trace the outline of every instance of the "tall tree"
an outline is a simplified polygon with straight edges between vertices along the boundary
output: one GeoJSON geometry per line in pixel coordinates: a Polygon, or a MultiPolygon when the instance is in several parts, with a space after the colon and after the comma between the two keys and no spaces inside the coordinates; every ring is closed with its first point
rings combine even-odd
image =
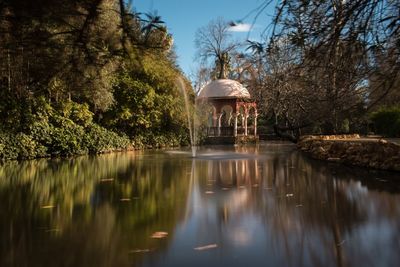
{"type": "MultiPolygon", "coordinates": [[[[269,48],[265,54],[267,61],[263,67],[270,76],[265,80],[283,80],[291,89],[286,91],[299,101],[289,101],[285,104],[281,101],[276,102],[276,111],[281,110],[280,115],[285,114],[281,108],[285,106],[290,106],[298,102],[302,107],[297,114],[302,114],[307,118],[311,119],[314,125],[319,125],[323,133],[335,133],[343,131],[343,124],[351,118],[353,125],[360,124],[363,114],[387,97],[395,95],[394,91],[398,90],[397,83],[400,71],[400,52],[398,44],[400,33],[400,6],[396,1],[382,0],[364,0],[344,1],[340,0],[322,1],[287,0],[277,4],[272,27],[272,36],[267,44],[269,48]],[[271,52],[282,56],[279,61],[289,62],[290,70],[295,72],[288,76],[284,75],[286,67],[275,64],[276,58],[271,52]],[[280,51],[287,51],[284,47],[288,47],[296,53],[286,60],[280,51]],[[301,95],[309,96],[314,102],[307,101],[301,95]],[[309,103],[312,108],[308,109],[305,103],[309,103]],[[298,89],[303,93],[295,94],[298,89]],[[270,71],[271,66],[276,70],[270,71]],[[310,94],[310,87],[314,93],[310,94]]],[[[273,87],[266,84],[264,90],[275,91],[280,97],[274,100],[282,99],[281,86],[273,87]]],[[[271,1],[265,1],[263,5],[258,6],[261,13],[271,1]]],[[[252,44],[252,48],[257,52],[257,47],[252,44]]],[[[296,114],[293,110],[290,114],[296,114]]]]}
{"type": "Polygon", "coordinates": [[[196,32],[195,40],[195,44],[197,48],[197,53],[199,57],[203,62],[207,62],[209,60],[215,60],[215,68],[217,72],[216,78],[220,79],[227,78],[227,66],[228,66],[231,54],[238,45],[239,44],[231,40],[231,35],[228,29],[231,27],[229,23],[224,21],[221,17],[211,21],[208,25],[201,28],[196,32]]]}

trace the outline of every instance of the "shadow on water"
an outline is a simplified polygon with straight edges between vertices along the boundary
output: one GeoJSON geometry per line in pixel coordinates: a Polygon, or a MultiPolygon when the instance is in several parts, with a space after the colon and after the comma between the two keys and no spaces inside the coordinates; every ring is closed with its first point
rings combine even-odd
{"type": "Polygon", "coordinates": [[[400,262],[400,205],[398,174],[353,168],[311,160],[299,153],[292,144],[272,142],[253,146],[220,146],[199,148],[197,157],[193,159],[189,150],[174,150],[118,153],[91,157],[82,157],[66,160],[43,160],[8,163],[0,167],[0,266],[232,266],[397,266],[400,262]],[[167,232],[166,236],[153,235],[156,232],[167,232]]]}

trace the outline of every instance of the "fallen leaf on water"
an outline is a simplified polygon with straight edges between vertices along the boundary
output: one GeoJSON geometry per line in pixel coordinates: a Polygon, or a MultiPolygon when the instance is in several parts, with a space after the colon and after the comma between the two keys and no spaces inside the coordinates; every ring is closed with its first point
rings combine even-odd
{"type": "Polygon", "coordinates": [[[57,232],[61,230],[57,228],[53,228],[55,229],[49,229],[44,232],[57,232]]]}
{"type": "Polygon", "coordinates": [[[128,252],[131,253],[147,253],[152,251],[149,249],[135,249],[128,252]]]}
{"type": "Polygon", "coordinates": [[[111,182],[115,180],[112,178],[108,179],[101,179],[100,182],[111,182]]]}
{"type": "Polygon", "coordinates": [[[161,232],[156,232],[151,235],[151,238],[161,239],[167,237],[168,235],[168,233],[167,232],[163,232],[159,231],[161,232]]]}
{"type": "Polygon", "coordinates": [[[120,201],[123,202],[128,202],[132,199],[128,198],[121,198],[120,201]]]}
{"type": "Polygon", "coordinates": [[[51,209],[56,207],[53,205],[45,205],[47,206],[43,206],[40,208],[45,209],[51,209]]]}
{"type": "Polygon", "coordinates": [[[208,245],[196,247],[195,246],[194,250],[203,251],[201,250],[206,250],[210,249],[217,248],[217,244],[210,244],[208,245]]]}
{"type": "Polygon", "coordinates": [[[294,194],[293,194],[289,193],[291,194],[286,194],[286,197],[293,197],[294,194]]]}
{"type": "Polygon", "coordinates": [[[342,240],[340,243],[336,244],[336,246],[340,246],[344,244],[346,241],[347,240],[342,240]]]}
{"type": "Polygon", "coordinates": [[[214,192],[212,191],[206,191],[205,194],[214,194],[214,192]]]}

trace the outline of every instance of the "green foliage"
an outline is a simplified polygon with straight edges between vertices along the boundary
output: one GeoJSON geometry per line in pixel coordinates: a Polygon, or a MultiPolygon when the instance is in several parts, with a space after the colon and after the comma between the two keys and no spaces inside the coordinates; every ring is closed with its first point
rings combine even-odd
{"type": "Polygon", "coordinates": [[[14,144],[13,139],[14,139],[12,135],[10,134],[4,133],[0,133],[0,159],[4,160],[5,159],[14,159],[18,158],[19,151],[18,147],[14,144]]]}
{"type": "Polygon", "coordinates": [[[4,133],[0,133],[0,160],[15,159],[30,159],[43,156],[46,152],[46,148],[40,144],[35,141],[31,136],[23,133],[19,133],[15,135],[4,133]]]}
{"type": "Polygon", "coordinates": [[[54,108],[43,98],[38,98],[30,102],[31,109],[25,117],[29,117],[25,124],[24,131],[13,131],[4,129],[0,131],[0,159],[4,160],[13,159],[29,159],[38,157],[55,156],[68,156],[80,154],[95,153],[99,153],[108,151],[126,149],[130,147],[130,142],[128,137],[119,135],[98,125],[92,123],[94,113],[90,112],[87,104],[80,104],[70,101],[64,103],[56,108],[54,108]]]}
{"type": "Polygon", "coordinates": [[[157,97],[154,88],[142,81],[135,80],[124,74],[115,90],[116,92],[116,98],[119,105],[112,111],[113,123],[114,125],[126,130],[134,132],[138,129],[147,129],[153,124],[159,123],[161,119],[161,115],[156,106],[157,97]]]}
{"type": "Polygon", "coordinates": [[[381,134],[392,137],[400,137],[400,106],[395,106],[391,107],[383,107],[377,111],[372,113],[370,117],[373,122],[375,127],[376,133],[381,134]]]}
{"type": "MultiPolygon", "coordinates": [[[[132,138],[136,147],[147,147],[174,146],[186,143],[187,138],[185,110],[184,105],[184,98],[181,90],[178,86],[177,79],[182,76],[172,63],[162,56],[146,55],[141,60],[141,65],[139,69],[137,65],[127,62],[115,82],[114,93],[115,105],[108,111],[104,115],[103,123],[108,127],[122,131],[132,138]]],[[[188,81],[184,80],[186,87],[184,89],[190,92],[190,85],[188,81]]]]}
{"type": "Polygon", "coordinates": [[[54,127],[51,132],[51,142],[49,146],[49,152],[53,155],[65,155],[67,156],[77,154],[83,154],[87,153],[86,148],[82,146],[83,138],[85,132],[83,127],[74,123],[72,120],[59,117],[58,120],[59,127],[54,127]]]}
{"type": "Polygon", "coordinates": [[[99,153],[113,150],[118,149],[125,149],[131,146],[129,138],[125,135],[121,136],[114,132],[108,130],[100,126],[95,124],[90,124],[86,130],[86,133],[83,139],[83,145],[88,149],[90,153],[99,153]]]}
{"type": "Polygon", "coordinates": [[[87,103],[81,104],[71,101],[66,101],[61,104],[61,110],[63,117],[68,118],[69,118],[74,122],[80,125],[84,126],[88,126],[92,122],[93,118],[93,113],[89,110],[89,106],[87,103]]]}
{"type": "Polygon", "coordinates": [[[344,133],[349,133],[350,131],[350,123],[349,119],[344,119],[341,126],[341,132],[344,133]]]}
{"type": "MultiPolygon", "coordinates": [[[[0,18],[0,23],[7,38],[0,39],[0,95],[0,159],[20,159],[53,156],[66,156],[90,153],[99,153],[130,148],[133,140],[136,148],[186,145],[188,139],[182,94],[176,83],[177,78],[183,77],[173,57],[172,38],[159,16],[147,16],[147,20],[143,20],[138,14],[130,14],[130,8],[124,9],[123,2],[107,1],[91,1],[83,3],[71,3],[66,0],[43,6],[39,4],[33,11],[30,6],[21,7],[13,1],[5,0],[4,7],[11,20],[0,18]],[[117,9],[128,13],[133,16],[114,16],[117,9]]],[[[184,78],[188,93],[191,84],[184,78]]]]}
{"type": "Polygon", "coordinates": [[[176,147],[182,145],[190,145],[189,137],[188,133],[184,132],[174,132],[170,131],[172,132],[156,133],[150,132],[137,135],[133,138],[132,142],[135,148],[141,149],[148,148],[176,147]]]}

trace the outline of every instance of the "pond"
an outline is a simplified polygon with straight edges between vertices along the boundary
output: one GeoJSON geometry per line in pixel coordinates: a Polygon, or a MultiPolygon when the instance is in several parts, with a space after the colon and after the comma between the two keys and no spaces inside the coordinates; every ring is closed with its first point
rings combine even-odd
{"type": "Polygon", "coordinates": [[[198,158],[191,158],[188,150],[159,150],[108,154],[97,156],[83,156],[70,159],[39,160],[7,163],[0,167],[0,266],[187,266],[400,266],[400,174],[345,167],[340,165],[311,160],[298,151],[293,144],[278,142],[269,142],[253,146],[220,146],[199,148],[198,158]]]}

